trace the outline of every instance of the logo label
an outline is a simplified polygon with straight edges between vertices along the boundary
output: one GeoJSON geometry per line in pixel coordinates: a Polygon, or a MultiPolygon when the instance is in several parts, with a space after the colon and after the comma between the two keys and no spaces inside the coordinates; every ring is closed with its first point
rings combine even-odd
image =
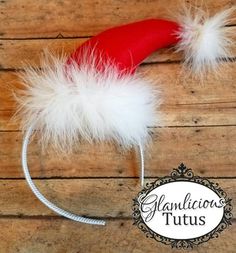
{"type": "Polygon", "coordinates": [[[162,243],[169,244],[173,247],[182,248],[191,248],[210,239],[215,237],[224,229],[231,225],[232,211],[231,199],[228,198],[226,193],[221,189],[217,183],[212,182],[206,178],[202,178],[193,174],[192,170],[181,164],[178,168],[173,170],[170,176],[159,178],[154,182],[147,183],[146,187],[142,190],[134,200],[133,211],[134,224],[138,226],[147,236],[153,238],[162,243]]]}

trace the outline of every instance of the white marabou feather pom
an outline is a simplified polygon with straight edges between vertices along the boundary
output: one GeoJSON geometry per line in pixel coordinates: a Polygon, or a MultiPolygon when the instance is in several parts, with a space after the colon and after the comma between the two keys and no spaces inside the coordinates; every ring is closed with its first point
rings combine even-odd
{"type": "Polygon", "coordinates": [[[200,75],[209,70],[213,71],[217,71],[218,64],[220,63],[220,60],[230,58],[230,49],[233,44],[232,35],[233,35],[230,29],[228,27],[224,27],[230,23],[230,18],[235,8],[230,8],[218,13],[211,17],[208,16],[207,12],[205,12],[196,8],[195,9],[191,9],[184,8],[183,14],[181,14],[178,18],[181,25],[181,29],[178,33],[180,40],[176,47],[178,51],[184,51],[185,63],[190,66],[193,73],[200,75]]]}
{"type": "MultiPolygon", "coordinates": [[[[148,126],[154,126],[158,121],[155,111],[157,106],[160,102],[160,93],[153,87],[149,81],[143,79],[137,74],[120,74],[114,65],[110,64],[106,64],[103,72],[97,72],[96,67],[95,60],[87,62],[85,57],[79,67],[76,63],[72,64],[65,70],[66,62],[66,58],[57,58],[47,53],[43,60],[40,69],[30,68],[26,68],[24,73],[21,76],[25,88],[17,94],[17,99],[19,103],[18,115],[22,120],[22,126],[24,130],[33,125],[33,129],[39,133],[40,139],[43,145],[50,143],[57,151],[64,152],[69,152],[78,144],[81,138],[90,142],[97,141],[115,142],[129,149],[132,145],[145,144],[149,135],[148,126]]],[[[94,54],[89,56],[95,59],[94,54]]]]}

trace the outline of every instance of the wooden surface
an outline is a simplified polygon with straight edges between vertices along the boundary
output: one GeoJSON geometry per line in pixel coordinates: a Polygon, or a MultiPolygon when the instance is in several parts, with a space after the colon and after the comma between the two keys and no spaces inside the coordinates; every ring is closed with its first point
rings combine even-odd
{"type": "MultiPolygon", "coordinates": [[[[29,161],[32,173],[37,185],[47,197],[63,207],[84,215],[102,217],[107,220],[107,227],[96,227],[76,223],[57,216],[40,203],[30,191],[23,177],[20,158],[22,137],[18,124],[10,121],[15,109],[15,105],[12,93],[20,84],[16,74],[26,63],[35,66],[39,65],[40,54],[46,47],[57,53],[69,53],[89,37],[109,27],[145,18],[173,16],[181,1],[169,0],[167,9],[166,1],[158,0],[105,1],[101,0],[64,1],[0,0],[0,229],[0,253],[91,253],[103,253],[178,252],[143,236],[145,235],[132,225],[131,214],[132,198],[139,192],[138,171],[138,161],[133,150],[126,153],[114,146],[102,145],[91,146],[85,143],[69,158],[57,158],[50,149],[47,154],[43,153],[36,140],[31,143],[29,153],[29,161]]],[[[165,49],[151,55],[140,68],[139,72],[145,72],[161,88],[164,99],[161,111],[163,122],[161,126],[152,126],[153,136],[153,143],[146,155],[146,174],[149,181],[158,176],[169,174],[171,169],[182,162],[193,168],[196,174],[210,177],[221,185],[233,200],[234,207],[236,203],[236,75],[234,59],[236,52],[232,51],[232,62],[223,63],[219,76],[208,75],[204,81],[184,75],[180,63],[183,55],[174,53],[172,49],[165,49]]],[[[198,247],[191,252],[215,252],[234,253],[236,249],[236,221],[232,226],[222,233],[220,237],[198,247]]],[[[187,1],[206,8],[213,13],[227,6],[236,5],[236,0],[217,0],[197,1],[187,1]]],[[[236,32],[236,23],[233,19],[229,29],[236,32]]],[[[236,217],[236,208],[233,209],[234,217],[236,217]]]]}

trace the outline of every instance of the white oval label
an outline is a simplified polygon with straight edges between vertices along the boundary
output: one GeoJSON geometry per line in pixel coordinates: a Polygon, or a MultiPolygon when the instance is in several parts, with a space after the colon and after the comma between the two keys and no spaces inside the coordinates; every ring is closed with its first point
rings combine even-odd
{"type": "Polygon", "coordinates": [[[224,213],[224,205],[225,201],[214,192],[205,186],[193,182],[177,181],[178,182],[173,182],[162,185],[149,192],[144,199],[140,198],[140,209],[143,220],[148,227],[160,235],[175,239],[186,239],[199,237],[212,231],[220,222],[224,213]]]}
{"type": "Polygon", "coordinates": [[[158,179],[154,182],[148,184],[138,195],[134,200],[133,212],[134,224],[138,226],[147,236],[163,243],[179,248],[191,248],[199,244],[207,241],[218,236],[221,231],[231,225],[232,213],[232,208],[231,199],[227,197],[227,194],[221,189],[217,183],[213,182],[206,178],[202,178],[193,174],[192,170],[181,164],[177,169],[173,169],[172,173],[168,176],[158,179]]]}

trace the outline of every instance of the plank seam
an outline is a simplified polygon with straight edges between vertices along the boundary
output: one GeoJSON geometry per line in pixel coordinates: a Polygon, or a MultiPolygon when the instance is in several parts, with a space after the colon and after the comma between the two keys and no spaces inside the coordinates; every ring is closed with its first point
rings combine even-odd
{"type": "MultiPolygon", "coordinates": [[[[71,222],[71,221],[66,218],[62,217],[63,216],[49,215],[34,215],[36,216],[30,215],[0,215],[0,219],[16,219],[27,220],[25,219],[32,220],[67,220],[71,222]]],[[[97,217],[91,216],[91,218],[96,219],[104,219],[109,222],[109,221],[122,220],[126,220],[128,221],[133,220],[131,216],[127,216],[121,217],[123,216],[111,217],[105,217],[101,216],[97,217]]],[[[236,218],[233,218],[232,221],[232,225],[236,223],[236,218]]]]}
{"type": "MultiPolygon", "coordinates": [[[[168,61],[158,61],[148,62],[144,62],[139,66],[144,66],[159,65],[170,64],[168,65],[176,64],[180,64],[183,62],[180,60],[172,61],[166,60],[168,61]]],[[[13,72],[22,71],[25,69],[19,68],[2,68],[1,66],[0,71],[2,72],[6,71],[11,72],[11,71],[13,72]]],[[[220,59],[220,62],[229,63],[235,63],[236,61],[236,56],[231,56],[233,57],[230,57],[226,59],[220,59]]]]}
{"type": "MultiPolygon", "coordinates": [[[[38,40],[55,39],[88,39],[94,36],[100,32],[98,31],[98,32],[93,35],[81,36],[65,36],[61,33],[60,33],[57,35],[53,37],[22,37],[16,37],[18,38],[12,37],[1,37],[0,35],[0,40],[38,40]]],[[[225,27],[236,27],[236,24],[228,24],[230,25],[226,25],[225,27]]],[[[103,30],[100,31],[101,33],[103,30]]]]}
{"type": "MultiPolygon", "coordinates": [[[[53,176],[51,177],[32,177],[33,180],[41,181],[42,180],[48,180],[46,181],[55,180],[89,180],[87,179],[95,180],[99,180],[103,179],[110,180],[116,179],[120,180],[127,179],[139,179],[139,177],[137,176],[123,176],[125,177],[117,176],[119,177],[114,176],[106,177],[102,176],[100,177],[96,176],[92,177],[79,176],[71,177],[65,177],[53,176]]],[[[201,178],[210,179],[221,179],[232,180],[236,179],[236,176],[206,176],[208,177],[203,177],[201,178]]],[[[16,181],[23,181],[25,180],[24,177],[10,178],[12,177],[1,177],[0,180],[5,181],[9,180],[16,181]]],[[[163,177],[161,176],[148,176],[150,177],[145,177],[145,180],[156,179],[159,177],[163,177]]]]}
{"type": "MultiPolygon", "coordinates": [[[[150,129],[165,129],[178,128],[176,129],[181,128],[209,128],[226,127],[236,127],[236,124],[228,124],[223,125],[184,125],[180,126],[182,125],[166,126],[159,126],[147,127],[150,129]]],[[[23,131],[20,130],[0,130],[0,133],[19,133],[23,131]]]]}

